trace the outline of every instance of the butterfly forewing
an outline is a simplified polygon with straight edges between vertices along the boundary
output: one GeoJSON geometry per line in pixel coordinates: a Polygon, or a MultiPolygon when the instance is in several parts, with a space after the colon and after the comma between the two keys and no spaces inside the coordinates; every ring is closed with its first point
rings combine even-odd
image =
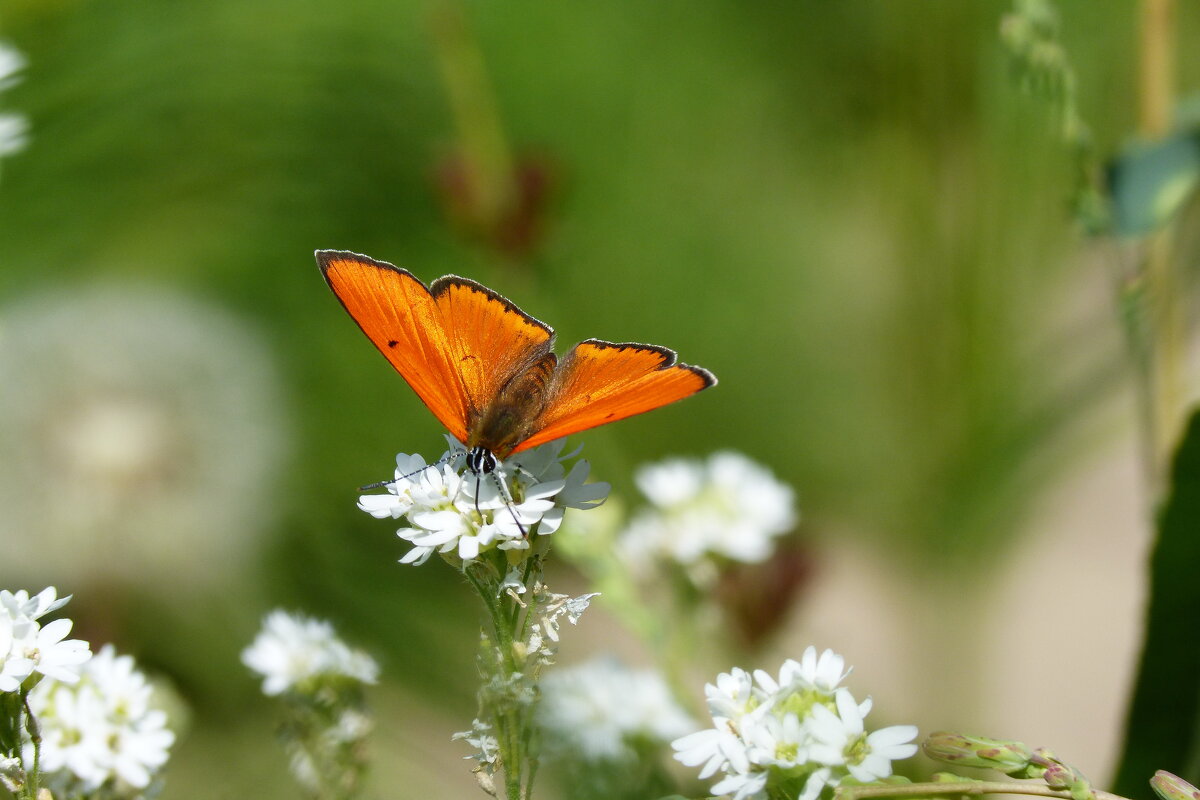
{"type": "Polygon", "coordinates": [[[352,253],[335,251],[318,251],[317,258],[327,282],[353,319],[450,433],[464,443],[467,439],[468,398],[459,364],[451,355],[454,351],[444,324],[444,314],[424,284],[405,270],[352,253]]]}
{"type": "Polygon", "coordinates": [[[716,383],[715,377],[705,369],[675,362],[675,353],[667,348],[633,343],[618,344],[596,340],[587,340],[579,344],[559,362],[548,404],[530,428],[531,434],[513,450],[518,452],[552,440],[658,408],[689,396],[716,383]]]}
{"type": "Polygon", "coordinates": [[[467,416],[468,436],[476,422],[500,395],[506,384],[530,369],[549,353],[553,343],[553,331],[549,327],[523,312],[500,295],[475,282],[455,276],[446,276],[434,282],[431,289],[445,329],[450,362],[460,375],[468,401],[467,416]]]}

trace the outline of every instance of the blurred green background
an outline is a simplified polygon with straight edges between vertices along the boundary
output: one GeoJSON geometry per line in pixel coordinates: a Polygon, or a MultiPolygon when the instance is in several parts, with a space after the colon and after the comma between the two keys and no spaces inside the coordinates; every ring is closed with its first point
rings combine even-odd
{"type": "MultiPolygon", "coordinates": [[[[451,271],[485,282],[557,328],[560,347],[586,337],[661,343],[718,374],[720,386],[696,399],[583,436],[596,474],[633,502],[631,468],[648,459],[734,447],[769,465],[801,495],[804,537],[831,570],[843,541],[877,554],[924,615],[938,598],[981,590],[1023,535],[1035,504],[1117,441],[1131,460],[1136,417],[1111,300],[1114,253],[1084,244],[1067,208],[1072,168],[1043,108],[1017,91],[996,33],[1007,2],[734,2],[484,3],[276,0],[0,0],[0,35],[28,57],[24,78],[0,102],[30,118],[29,147],[0,163],[0,410],[4,489],[0,536],[23,554],[0,562],[0,585],[76,593],[68,612],[92,642],[111,640],[172,680],[194,716],[169,769],[167,796],[292,796],[270,733],[270,711],[237,658],[267,609],[279,604],[333,619],[346,638],[381,655],[387,682],[379,691],[378,796],[470,796],[471,780],[450,735],[473,715],[475,605],[449,568],[396,566],[406,546],[354,506],[357,486],[389,476],[395,452],[441,453],[440,427],[339,308],[313,264],[314,248],[350,249],[406,267],[427,281],[451,271]],[[470,114],[494,104],[530,206],[482,234],[461,191],[463,140],[441,65],[469,69],[471,46],[482,56],[487,81],[470,114]]],[[[1063,39],[1080,72],[1080,102],[1102,153],[1118,149],[1135,126],[1135,4],[1062,2],[1063,39]]],[[[1200,55],[1180,49],[1179,85],[1197,85],[1200,55]]],[[[1200,14],[1179,15],[1178,41],[1196,41],[1200,14]]],[[[1070,758],[1070,742],[1046,742],[1070,758]]]]}

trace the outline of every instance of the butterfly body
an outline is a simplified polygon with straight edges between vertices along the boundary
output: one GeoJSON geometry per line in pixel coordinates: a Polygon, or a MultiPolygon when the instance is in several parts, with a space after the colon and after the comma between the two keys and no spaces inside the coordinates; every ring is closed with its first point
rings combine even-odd
{"type": "Polygon", "coordinates": [[[553,351],[554,331],[495,292],[469,279],[447,275],[426,286],[406,270],[347,251],[317,251],[316,256],[326,281],[354,320],[450,433],[468,448],[468,465],[476,472],[491,472],[496,460],[542,443],[666,405],[716,384],[716,378],[703,368],[676,363],[674,351],[653,345],[585,340],[559,359],[553,351]]]}

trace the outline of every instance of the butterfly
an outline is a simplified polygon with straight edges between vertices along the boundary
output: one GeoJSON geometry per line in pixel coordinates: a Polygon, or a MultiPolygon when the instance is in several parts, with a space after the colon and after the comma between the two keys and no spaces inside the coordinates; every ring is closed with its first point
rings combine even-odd
{"type": "Polygon", "coordinates": [[[560,359],[553,353],[554,329],[524,312],[500,294],[472,280],[452,275],[439,278],[428,287],[407,270],[351,252],[322,250],[315,255],[325,279],[344,308],[446,429],[467,449],[467,467],[477,474],[493,472],[499,460],[544,443],[663,406],[717,384],[714,374],[700,367],[677,363],[675,351],[660,346],[589,339],[577,344],[560,359]]]}

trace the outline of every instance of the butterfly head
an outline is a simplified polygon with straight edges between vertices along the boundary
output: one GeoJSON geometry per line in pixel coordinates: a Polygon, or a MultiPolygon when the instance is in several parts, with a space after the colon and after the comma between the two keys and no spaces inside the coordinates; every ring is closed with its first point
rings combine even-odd
{"type": "Polygon", "coordinates": [[[497,460],[492,451],[485,447],[481,446],[475,446],[466,454],[466,465],[469,470],[476,474],[490,474],[497,468],[497,460]]]}

